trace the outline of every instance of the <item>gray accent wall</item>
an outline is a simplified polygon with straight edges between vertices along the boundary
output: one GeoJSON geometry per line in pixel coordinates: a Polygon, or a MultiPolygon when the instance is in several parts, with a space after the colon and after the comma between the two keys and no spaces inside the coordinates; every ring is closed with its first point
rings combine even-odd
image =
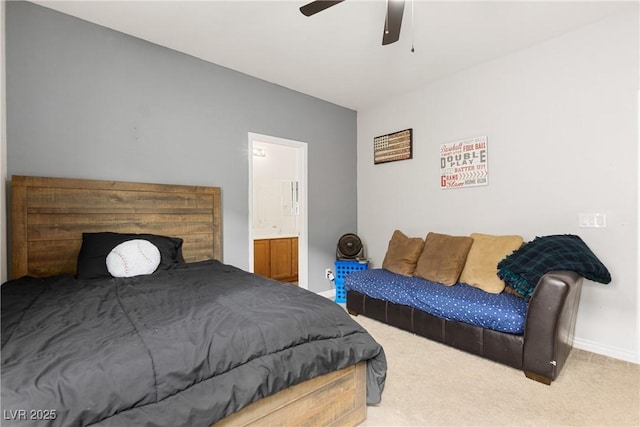
{"type": "MultiPolygon", "coordinates": [[[[2,185],[6,180],[6,136],[5,79],[5,36],[4,31],[0,31],[0,243],[0,273],[0,283],[4,282],[8,279],[7,264],[7,249],[4,243],[7,241],[6,236],[7,231],[6,214],[6,186],[2,185]]],[[[5,25],[5,2],[3,0],[0,4],[0,22],[3,29],[5,25]]]]}
{"type": "Polygon", "coordinates": [[[356,189],[357,112],[276,85],[31,3],[6,2],[6,39],[7,175],[28,175],[215,186],[222,187],[224,262],[249,269],[248,166],[248,131],[308,143],[309,289],[318,292],[333,288],[324,277],[324,268],[333,266],[336,242],[343,233],[356,231],[357,220],[356,189]]]}

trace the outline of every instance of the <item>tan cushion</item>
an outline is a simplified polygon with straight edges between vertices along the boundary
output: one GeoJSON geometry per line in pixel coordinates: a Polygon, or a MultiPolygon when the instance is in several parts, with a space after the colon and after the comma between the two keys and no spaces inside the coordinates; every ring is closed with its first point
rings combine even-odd
{"type": "Polygon", "coordinates": [[[473,239],[473,243],[467,257],[465,265],[460,277],[460,282],[466,283],[490,293],[499,293],[504,290],[505,284],[497,275],[497,264],[505,257],[521,247],[523,240],[521,236],[511,235],[498,236],[476,233],[470,234],[473,239]]]}
{"type": "Polygon", "coordinates": [[[507,284],[506,284],[504,288],[503,292],[506,293],[516,296],[520,298],[525,298],[525,296],[519,293],[514,289],[507,284]]]}
{"type": "Polygon", "coordinates": [[[410,238],[405,235],[399,230],[395,230],[389,243],[382,266],[385,269],[397,274],[408,276],[412,276],[414,272],[418,258],[423,250],[424,242],[422,238],[410,238]]]}
{"type": "Polygon", "coordinates": [[[426,236],[424,250],[418,259],[414,276],[420,277],[428,280],[450,286],[457,283],[464,266],[468,254],[473,242],[473,238],[466,236],[453,236],[431,232],[426,236]]]}

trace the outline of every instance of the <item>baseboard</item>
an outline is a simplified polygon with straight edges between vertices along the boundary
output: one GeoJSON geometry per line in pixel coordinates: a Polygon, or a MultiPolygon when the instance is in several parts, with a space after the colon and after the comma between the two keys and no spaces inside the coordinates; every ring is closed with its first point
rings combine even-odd
{"type": "Polygon", "coordinates": [[[629,351],[605,345],[592,341],[578,338],[574,338],[574,347],[583,350],[621,360],[627,361],[633,363],[640,364],[640,356],[629,351]]]}
{"type": "Polygon", "coordinates": [[[329,299],[334,300],[335,298],[335,289],[330,289],[330,290],[319,292],[317,294],[329,299]]]}

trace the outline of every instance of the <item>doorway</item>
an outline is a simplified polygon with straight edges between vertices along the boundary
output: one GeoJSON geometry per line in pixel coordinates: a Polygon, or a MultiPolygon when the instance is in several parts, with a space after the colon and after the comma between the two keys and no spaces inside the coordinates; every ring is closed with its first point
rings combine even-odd
{"type": "MultiPolygon", "coordinates": [[[[289,240],[297,243],[290,251],[295,267],[297,285],[308,290],[307,186],[307,143],[254,133],[248,133],[249,159],[249,270],[255,273],[255,261],[263,262],[262,252],[257,255],[253,247],[262,248],[262,244],[268,242],[280,245],[289,240]]],[[[286,278],[287,273],[274,272],[273,279],[294,281],[291,276],[286,278]]]]}

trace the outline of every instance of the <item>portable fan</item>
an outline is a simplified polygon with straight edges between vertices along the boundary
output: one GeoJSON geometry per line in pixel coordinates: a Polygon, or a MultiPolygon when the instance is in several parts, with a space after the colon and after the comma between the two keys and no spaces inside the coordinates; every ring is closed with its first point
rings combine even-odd
{"type": "Polygon", "coordinates": [[[362,243],[360,239],[357,235],[350,233],[342,235],[338,241],[336,255],[337,260],[343,260],[364,259],[364,249],[362,243]]]}

